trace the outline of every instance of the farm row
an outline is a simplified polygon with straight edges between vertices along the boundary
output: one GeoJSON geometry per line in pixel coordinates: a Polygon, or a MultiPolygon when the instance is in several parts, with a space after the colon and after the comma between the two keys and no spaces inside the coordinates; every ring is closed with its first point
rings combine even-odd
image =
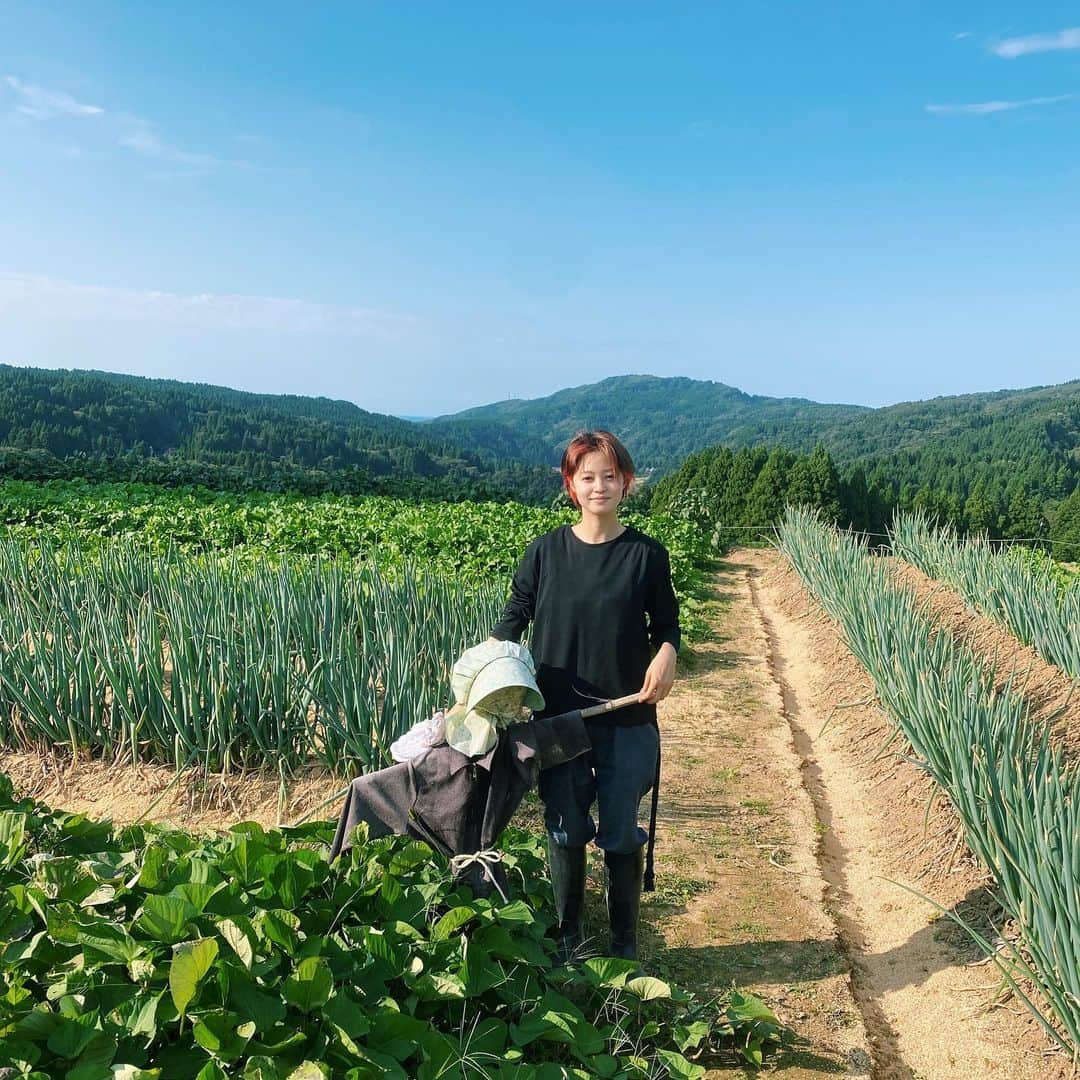
{"type": "Polygon", "coordinates": [[[68,746],[74,754],[85,748],[109,760],[150,761],[223,770],[268,764],[281,774],[313,762],[335,771],[359,772],[380,765],[393,738],[444,701],[447,666],[464,646],[486,636],[506,596],[502,585],[460,584],[404,565],[395,577],[384,576],[372,563],[351,563],[318,557],[284,556],[275,565],[230,557],[218,560],[175,551],[159,556],[145,554],[131,541],[110,542],[89,558],[80,548],[25,538],[0,541],[0,744],[9,747],[68,746]]]}
{"type": "MultiPolygon", "coordinates": [[[[0,484],[0,511],[9,529],[0,546],[0,746],[65,746],[113,760],[149,761],[214,769],[269,766],[283,775],[307,763],[350,774],[383,764],[389,744],[410,725],[446,704],[449,666],[462,650],[487,636],[506,597],[511,570],[530,539],[571,515],[510,504],[412,504],[393,500],[231,495],[122,486],[0,484]]],[[[708,550],[691,525],[659,516],[639,523],[667,545],[691,636],[708,550]]]]}
{"type": "MultiPolygon", "coordinates": [[[[244,824],[213,840],[141,825],[121,830],[15,798],[0,775],[0,938],[11,943],[0,955],[0,1064],[35,1077],[288,1078],[467,1075],[514,1078],[702,1076],[695,1055],[722,1049],[755,1063],[786,1038],[775,1017],[755,999],[734,993],[708,1007],[617,962],[598,958],[569,973],[550,969],[544,935],[552,916],[537,842],[517,833],[506,838],[513,888],[510,904],[492,905],[455,888],[445,864],[405,839],[357,845],[344,864],[328,868],[321,851],[331,835],[323,823],[281,832],[244,824]]],[[[140,509],[156,531],[147,546],[137,526],[99,521],[99,540],[87,544],[75,497],[50,520],[31,511],[0,549],[0,634],[7,653],[0,672],[0,741],[89,745],[108,757],[203,762],[214,768],[270,764],[284,773],[307,760],[350,772],[376,763],[404,713],[422,715],[445,691],[445,659],[486,630],[505,593],[506,571],[459,570],[456,579],[415,566],[404,547],[385,559],[368,548],[301,551],[262,544],[250,518],[242,541],[221,546],[168,529],[169,512],[140,509]]],[[[892,583],[881,560],[808,516],[791,514],[781,534],[782,548],[843,629],[903,736],[958,809],[969,844],[992,873],[1022,937],[1004,963],[1020,994],[1033,981],[1048,1031],[1067,1048],[1078,1045],[1078,946],[1077,781],[1015,695],[994,693],[989,672],[926,619],[925,610],[892,583]]],[[[498,525],[524,508],[481,508],[498,525]]],[[[212,524],[193,491],[171,506],[178,523],[185,498],[212,524]]],[[[695,541],[684,548],[697,575],[705,559],[695,541]]],[[[373,513],[362,501],[341,500],[340,512],[373,513]]],[[[377,500],[417,519],[428,509],[377,500]]]]}
{"type": "MultiPolygon", "coordinates": [[[[910,745],[917,763],[947,795],[962,824],[967,845],[994,879],[995,891],[1009,919],[1019,928],[1020,940],[999,945],[979,939],[1002,967],[1005,980],[1033,1011],[1052,1038],[1072,1054],[1080,1044],[1080,861],[1074,841],[1080,821],[1080,776],[1018,693],[996,687],[990,667],[933,621],[912,592],[894,583],[887,566],[852,539],[822,524],[813,514],[790,510],[781,529],[780,546],[812,594],[840,626],[849,648],[868,672],[898,738],[910,745]]],[[[983,551],[984,558],[1002,558],[983,551]]]]}
{"type": "Polygon", "coordinates": [[[121,829],[14,797],[9,781],[0,774],[0,983],[0,1067],[35,1080],[226,1080],[373,1080],[461,1076],[546,1080],[565,1077],[693,1078],[705,1075],[687,1056],[720,1052],[754,1063],[786,1037],[775,1018],[758,1000],[732,992],[721,1002],[701,1002],[657,979],[641,976],[634,961],[597,957],[573,969],[552,969],[545,934],[553,918],[538,840],[517,832],[505,837],[512,892],[508,902],[492,904],[454,886],[448,867],[424,845],[401,837],[358,844],[342,862],[330,866],[324,855],[333,827],[323,822],[281,832],[245,823],[213,838],[141,824],[121,829]]]}
{"type": "MultiPolygon", "coordinates": [[[[262,493],[236,494],[196,488],[166,489],[140,484],[87,484],[68,480],[39,483],[0,482],[0,524],[10,531],[51,535],[87,548],[107,538],[135,538],[147,550],[158,553],[177,547],[185,551],[227,551],[239,548],[260,559],[288,554],[375,559],[384,570],[403,561],[468,579],[508,578],[528,543],[539,534],[576,518],[572,509],[545,509],[514,503],[433,503],[374,497],[276,495],[262,493]]],[[[673,516],[626,513],[622,519],[647,531],[669,549],[674,585],[681,597],[690,598],[699,592],[710,549],[697,527],[673,516]]]]}
{"type": "Polygon", "coordinates": [[[932,578],[943,580],[955,588],[969,605],[1008,628],[1022,642],[1033,647],[1047,661],[1074,677],[1080,677],[1080,581],[1049,558],[1024,548],[1002,552],[982,537],[960,539],[952,529],[935,527],[925,516],[912,515],[899,518],[893,532],[894,553],[910,562],[932,578]]]}

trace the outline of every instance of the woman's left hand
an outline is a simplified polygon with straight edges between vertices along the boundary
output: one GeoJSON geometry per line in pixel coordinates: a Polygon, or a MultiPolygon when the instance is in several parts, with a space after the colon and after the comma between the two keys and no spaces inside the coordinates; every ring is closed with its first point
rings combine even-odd
{"type": "Polygon", "coordinates": [[[664,699],[669,693],[674,682],[676,665],[676,651],[670,643],[664,642],[647,669],[639,697],[639,702],[654,704],[664,699]]]}

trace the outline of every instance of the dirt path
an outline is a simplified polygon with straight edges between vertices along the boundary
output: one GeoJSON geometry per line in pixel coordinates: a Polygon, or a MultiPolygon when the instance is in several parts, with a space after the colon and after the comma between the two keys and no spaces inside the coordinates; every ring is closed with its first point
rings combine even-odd
{"type": "Polygon", "coordinates": [[[807,602],[795,574],[772,552],[742,552],[733,560],[748,577],[758,613],[769,637],[775,676],[781,684],[797,748],[807,765],[805,776],[823,831],[821,865],[828,883],[827,898],[852,965],[852,986],[871,1041],[875,1079],[925,1078],[939,1080],[998,1076],[1021,1080],[1069,1075],[1060,1058],[1043,1057],[1044,1040],[1023,1010],[985,1008],[999,982],[991,965],[971,966],[978,955],[949,922],[936,919],[932,907],[900,886],[905,884],[932,897],[945,908],[960,908],[968,918],[983,918],[987,908],[982,875],[961,852],[952,813],[940,805],[927,814],[928,787],[921,775],[891,753],[871,764],[889,729],[874,704],[870,681],[839,640],[835,626],[807,602]]]}
{"type": "Polygon", "coordinates": [[[827,1075],[871,1076],[869,1044],[850,985],[849,966],[825,902],[826,886],[817,861],[819,831],[780,688],[771,669],[767,636],[756,614],[745,568],[728,565],[719,574],[720,603],[713,615],[714,639],[697,649],[660,712],[664,756],[659,820],[657,893],[645,902],[644,917],[652,931],[643,944],[649,969],[706,992],[736,984],[763,997],[808,1043],[781,1061],[785,1077],[800,1078],[827,1075]]]}

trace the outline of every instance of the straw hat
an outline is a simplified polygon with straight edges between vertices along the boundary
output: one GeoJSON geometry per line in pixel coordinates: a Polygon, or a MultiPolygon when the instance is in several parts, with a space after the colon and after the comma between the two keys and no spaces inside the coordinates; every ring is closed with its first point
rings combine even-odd
{"type": "Polygon", "coordinates": [[[545,701],[535,682],[535,665],[528,650],[516,642],[490,640],[466,650],[453,667],[450,681],[456,704],[447,714],[445,735],[447,744],[472,758],[486,753],[496,744],[498,728],[523,720],[526,712],[542,709],[545,701]]]}

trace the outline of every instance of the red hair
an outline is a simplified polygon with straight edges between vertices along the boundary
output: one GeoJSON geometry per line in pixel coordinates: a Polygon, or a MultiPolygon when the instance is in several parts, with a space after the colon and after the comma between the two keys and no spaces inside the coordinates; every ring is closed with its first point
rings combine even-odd
{"type": "Polygon", "coordinates": [[[616,436],[605,430],[580,431],[568,445],[562,457],[561,469],[565,490],[575,506],[580,506],[572,487],[572,480],[579,468],[584,457],[591,453],[598,452],[603,454],[611,465],[623,478],[623,497],[625,497],[635,477],[635,466],[626,448],[616,436]]]}

